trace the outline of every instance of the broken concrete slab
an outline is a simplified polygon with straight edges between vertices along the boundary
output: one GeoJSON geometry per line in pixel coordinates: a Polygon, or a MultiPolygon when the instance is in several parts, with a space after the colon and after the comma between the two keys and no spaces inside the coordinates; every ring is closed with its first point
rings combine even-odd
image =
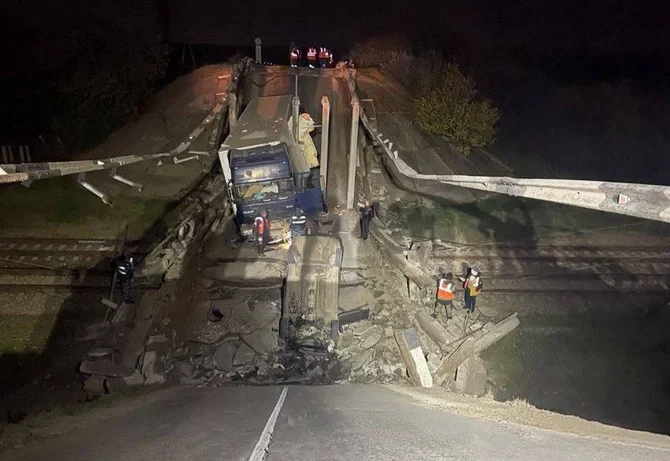
{"type": "Polygon", "coordinates": [[[231,341],[227,341],[220,345],[216,350],[213,355],[214,366],[219,370],[226,372],[230,372],[232,369],[233,359],[235,355],[237,348],[237,344],[231,341]]]}
{"type": "Polygon", "coordinates": [[[458,339],[459,336],[455,337],[448,332],[441,324],[434,319],[425,311],[420,311],[415,317],[417,325],[440,349],[446,352],[449,351],[448,347],[453,341],[458,339]]]}
{"type": "Polygon", "coordinates": [[[93,358],[100,358],[105,357],[112,354],[112,349],[107,347],[94,347],[90,349],[86,352],[86,356],[93,358]]]}
{"type": "Polygon", "coordinates": [[[430,388],[433,386],[433,378],[429,370],[416,330],[411,328],[404,330],[399,330],[395,332],[395,337],[399,347],[404,362],[409,374],[412,385],[430,388]]]}
{"type": "Polygon", "coordinates": [[[434,353],[430,353],[428,356],[427,364],[431,374],[434,374],[442,363],[442,360],[441,355],[434,353]]]}
{"type": "Polygon", "coordinates": [[[361,345],[362,349],[369,349],[375,346],[381,340],[382,336],[380,332],[376,331],[376,329],[375,329],[367,335],[361,345]]]}
{"type": "Polygon", "coordinates": [[[339,294],[339,308],[343,311],[348,311],[364,307],[374,300],[372,293],[363,286],[356,286],[352,287],[340,287],[339,294]]]}
{"type": "Polygon", "coordinates": [[[106,376],[107,377],[127,377],[132,376],[135,370],[131,368],[118,365],[112,365],[111,363],[103,361],[82,361],[79,367],[79,372],[83,374],[106,376]]]}
{"type": "Polygon", "coordinates": [[[369,319],[370,313],[369,309],[357,309],[349,311],[340,313],[338,316],[339,325],[343,326],[369,319]]]}
{"type": "Polygon", "coordinates": [[[481,396],[485,394],[486,390],[486,384],[487,374],[485,365],[482,359],[475,355],[465,360],[458,368],[456,376],[455,389],[458,392],[470,395],[481,396]]]}
{"type": "Polygon", "coordinates": [[[106,393],[106,390],[104,386],[104,382],[107,377],[94,375],[88,377],[83,384],[83,389],[89,397],[102,395],[106,393]]]}
{"type": "Polygon", "coordinates": [[[90,325],[86,327],[82,335],[76,338],[76,341],[84,342],[96,340],[100,338],[105,335],[110,328],[111,324],[107,322],[103,322],[96,324],[90,325]]]}
{"type": "Polygon", "coordinates": [[[516,312],[495,324],[487,323],[482,329],[477,331],[466,337],[456,350],[445,359],[435,374],[435,380],[437,385],[441,385],[446,381],[453,381],[458,367],[462,363],[469,357],[479,353],[487,348],[513,331],[520,324],[516,312]]]}
{"type": "Polygon", "coordinates": [[[130,387],[135,387],[144,385],[145,378],[138,372],[135,372],[134,374],[128,377],[110,378],[106,379],[104,385],[107,392],[110,393],[117,392],[130,387]]]}
{"type": "Polygon", "coordinates": [[[413,242],[410,247],[410,249],[407,254],[407,260],[415,264],[420,267],[425,267],[429,259],[432,252],[433,246],[432,241],[428,240],[427,241],[413,242]]]}
{"type": "Polygon", "coordinates": [[[356,272],[350,271],[344,271],[340,273],[340,287],[355,286],[361,286],[365,284],[365,279],[360,275],[356,272]]]}
{"type": "Polygon", "coordinates": [[[146,377],[153,373],[157,360],[157,351],[146,351],[143,355],[141,369],[141,374],[146,377]]]}
{"type": "Polygon", "coordinates": [[[369,349],[360,353],[352,355],[351,361],[352,371],[358,371],[373,357],[375,352],[374,349],[369,349]]]}
{"type": "Polygon", "coordinates": [[[238,347],[235,353],[233,360],[233,366],[236,367],[244,365],[252,362],[256,356],[256,352],[246,344],[243,341],[238,347]]]}
{"type": "Polygon", "coordinates": [[[265,261],[245,261],[229,262],[206,268],[201,271],[201,276],[224,282],[251,284],[257,283],[262,284],[271,284],[280,283],[283,279],[286,272],[286,265],[282,262],[263,260],[265,261]]]}
{"type": "Polygon", "coordinates": [[[265,329],[258,330],[248,335],[242,336],[243,341],[247,344],[259,355],[264,355],[272,353],[278,346],[278,335],[269,327],[265,329]]]}

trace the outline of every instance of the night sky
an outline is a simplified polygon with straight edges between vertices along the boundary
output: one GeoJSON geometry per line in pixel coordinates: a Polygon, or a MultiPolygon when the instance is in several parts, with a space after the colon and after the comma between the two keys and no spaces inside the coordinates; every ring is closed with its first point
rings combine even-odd
{"type": "Polygon", "coordinates": [[[596,53],[637,53],[670,56],[670,34],[666,19],[670,17],[670,2],[653,0],[442,0],[426,0],[419,2],[341,0],[337,1],[311,0],[247,0],[240,2],[227,2],[218,0],[45,0],[4,0],[2,4],[3,33],[15,40],[37,34],[58,34],[70,25],[80,23],[95,15],[135,26],[148,33],[160,32],[159,18],[168,18],[171,38],[173,42],[211,43],[234,46],[247,45],[259,34],[269,46],[282,46],[291,41],[329,43],[338,47],[347,46],[363,37],[382,33],[404,32],[412,34],[465,37],[476,46],[491,46],[502,44],[546,51],[580,49],[596,53]]]}

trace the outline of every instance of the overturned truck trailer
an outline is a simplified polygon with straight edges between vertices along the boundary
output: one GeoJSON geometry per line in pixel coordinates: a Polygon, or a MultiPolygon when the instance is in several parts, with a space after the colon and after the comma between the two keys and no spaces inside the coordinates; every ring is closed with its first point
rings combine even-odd
{"type": "Polygon", "coordinates": [[[233,204],[236,222],[242,234],[247,237],[253,233],[253,219],[266,209],[271,223],[270,229],[272,241],[285,240],[290,234],[289,228],[291,216],[298,205],[309,214],[315,214],[323,210],[323,200],[320,185],[320,169],[312,157],[307,155],[293,137],[289,124],[291,113],[291,95],[252,98],[234,127],[219,149],[219,158],[233,204]]]}

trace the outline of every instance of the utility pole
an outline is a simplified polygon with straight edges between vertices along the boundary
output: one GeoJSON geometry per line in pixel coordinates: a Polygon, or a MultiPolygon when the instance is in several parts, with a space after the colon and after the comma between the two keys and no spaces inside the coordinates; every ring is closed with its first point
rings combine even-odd
{"type": "Polygon", "coordinates": [[[329,127],[330,105],[327,95],[321,98],[322,111],[321,132],[321,148],[320,171],[321,174],[320,179],[323,195],[325,198],[327,191],[328,158],[329,138],[329,127]]]}
{"type": "Polygon", "coordinates": [[[299,112],[300,100],[296,95],[292,99],[292,125],[293,123],[292,129],[295,142],[298,144],[300,140],[299,135],[299,112]]]}
{"type": "Polygon", "coordinates": [[[255,45],[255,59],[257,63],[262,64],[262,56],[261,49],[262,41],[260,37],[256,37],[254,41],[255,45]]]}
{"type": "Polygon", "coordinates": [[[350,143],[348,175],[347,198],[347,209],[351,209],[354,207],[355,185],[357,158],[358,136],[358,130],[360,110],[360,104],[357,97],[353,97],[351,102],[352,106],[352,118],[350,143]]]}

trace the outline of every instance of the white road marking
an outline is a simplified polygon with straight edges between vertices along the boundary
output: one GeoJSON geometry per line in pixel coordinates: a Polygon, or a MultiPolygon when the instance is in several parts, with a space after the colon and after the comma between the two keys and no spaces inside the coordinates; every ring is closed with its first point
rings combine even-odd
{"type": "Polygon", "coordinates": [[[288,386],[284,386],[284,387],[275,407],[269,418],[257,443],[252,453],[249,458],[249,461],[261,461],[265,459],[267,452],[278,416],[286,397],[288,386]]]}

